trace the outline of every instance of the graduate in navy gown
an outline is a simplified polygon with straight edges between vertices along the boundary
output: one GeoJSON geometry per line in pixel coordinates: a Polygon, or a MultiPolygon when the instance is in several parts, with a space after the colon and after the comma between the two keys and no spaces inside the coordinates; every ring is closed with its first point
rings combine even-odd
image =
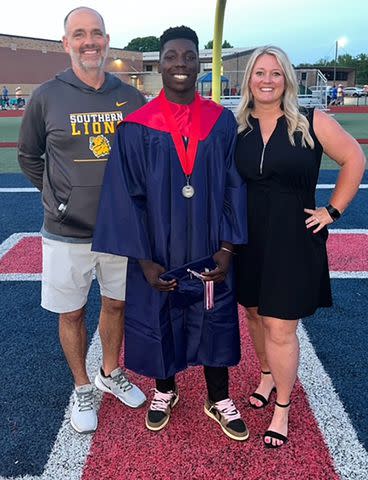
{"type": "Polygon", "coordinates": [[[105,174],[92,250],[129,257],[125,320],[125,366],[137,372],[156,379],[155,394],[146,416],[146,427],[154,431],[161,430],[168,423],[172,409],[179,399],[175,374],[190,365],[203,365],[208,391],[205,411],[208,416],[218,422],[226,435],[236,440],[246,440],[250,434],[228,393],[228,368],[240,361],[240,340],[236,298],[233,286],[232,252],[235,244],[247,243],[245,186],[235,169],[234,158],[237,126],[232,113],[211,101],[203,99],[194,90],[199,69],[198,40],[196,33],[187,27],[176,27],[165,31],[160,40],[160,70],[164,87],[158,97],[125,119],[118,129],[105,174]],[[195,274],[186,273],[189,267],[195,274]]]}

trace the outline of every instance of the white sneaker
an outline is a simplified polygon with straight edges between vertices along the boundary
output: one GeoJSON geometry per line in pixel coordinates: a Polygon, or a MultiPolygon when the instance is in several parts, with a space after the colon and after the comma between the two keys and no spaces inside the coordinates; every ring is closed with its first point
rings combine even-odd
{"type": "Polygon", "coordinates": [[[146,401],[146,397],[142,391],[135,385],[130,382],[121,368],[119,367],[112,371],[110,375],[106,377],[103,375],[101,369],[100,370],[95,379],[95,384],[98,389],[113,395],[126,405],[133,408],[138,408],[144,405],[146,401]]]}
{"type": "Polygon", "coordinates": [[[82,386],[76,387],[74,392],[75,400],[71,413],[71,424],[75,431],[79,433],[93,433],[97,428],[98,422],[96,410],[94,404],[94,398],[93,387],[90,383],[82,386]]]}

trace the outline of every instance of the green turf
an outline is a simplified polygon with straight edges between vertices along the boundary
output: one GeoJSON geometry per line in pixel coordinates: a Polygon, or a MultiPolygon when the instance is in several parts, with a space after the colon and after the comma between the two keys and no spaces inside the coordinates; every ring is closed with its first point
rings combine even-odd
{"type": "MultiPolygon", "coordinates": [[[[333,116],[346,130],[356,138],[368,138],[368,114],[337,114],[333,116]]],[[[0,142],[16,142],[18,138],[21,117],[9,118],[0,118],[0,142]]],[[[15,148],[0,148],[0,173],[14,173],[21,172],[17,161],[17,152],[15,148]]],[[[337,164],[325,155],[323,155],[321,168],[329,170],[338,168],[337,164]]],[[[368,144],[361,145],[368,161],[368,144]]]]}
{"type": "Polygon", "coordinates": [[[360,114],[335,114],[334,117],[340,124],[347,131],[355,138],[368,139],[368,114],[360,114]]]}
{"type": "Polygon", "coordinates": [[[17,161],[17,148],[0,148],[0,173],[15,173],[22,172],[17,161]]]}
{"type": "MultiPolygon", "coordinates": [[[[354,114],[334,114],[334,118],[353,136],[356,138],[368,138],[368,114],[363,114],[358,113],[354,114]]],[[[2,117],[0,120],[0,142],[16,142],[18,138],[20,125],[21,121],[21,117],[2,117]]]]}
{"type": "Polygon", "coordinates": [[[22,118],[20,117],[2,117],[0,120],[0,142],[18,142],[19,130],[22,118]]]}
{"type": "MultiPolygon", "coordinates": [[[[0,173],[16,173],[21,171],[18,164],[17,159],[17,150],[14,148],[2,148],[0,151],[0,173]]],[[[338,169],[338,165],[328,157],[324,154],[322,158],[321,169],[331,170],[332,169],[338,169]]],[[[368,167],[368,145],[361,145],[367,159],[367,169],[368,167]]]]}
{"type": "MultiPolygon", "coordinates": [[[[338,166],[336,162],[330,159],[327,155],[323,154],[321,165],[321,169],[329,170],[338,169],[338,166]]],[[[366,168],[368,168],[368,144],[363,144],[361,146],[367,160],[367,164],[366,168]]]]}

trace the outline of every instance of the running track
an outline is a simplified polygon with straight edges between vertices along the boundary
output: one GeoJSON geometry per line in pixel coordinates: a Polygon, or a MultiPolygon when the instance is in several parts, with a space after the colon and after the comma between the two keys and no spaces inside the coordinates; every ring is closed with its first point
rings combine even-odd
{"type": "MultiPolygon", "coordinates": [[[[48,480],[55,479],[111,480],[140,479],[249,479],[349,479],[366,480],[368,476],[368,418],[366,406],[367,382],[365,372],[367,363],[366,340],[368,332],[366,318],[368,291],[367,281],[368,269],[367,213],[363,206],[367,201],[368,190],[362,188],[347,213],[331,232],[328,244],[335,305],[302,322],[299,334],[302,347],[302,356],[298,382],[294,392],[290,423],[290,443],[279,451],[268,451],[263,448],[261,438],[272,413],[272,405],[263,412],[254,411],[247,406],[246,399],[257,383],[256,360],[249,340],[244,314],[241,310],[243,356],[241,364],[232,370],[232,390],[234,399],[249,425],[251,436],[248,442],[241,444],[229,441],[203,413],[204,384],[199,367],[189,370],[178,377],[181,399],[173,414],[169,427],[157,435],[144,429],[144,409],[136,411],[129,410],[107,394],[101,400],[98,430],[94,436],[79,436],[69,428],[68,407],[72,386],[57,340],[57,325],[55,317],[39,308],[40,273],[41,263],[39,229],[41,217],[38,194],[31,191],[0,191],[1,212],[0,241],[1,336],[0,347],[3,360],[0,421],[0,479],[48,480]]],[[[90,297],[88,323],[90,342],[88,357],[90,372],[96,372],[100,362],[100,347],[96,329],[98,306],[97,290],[95,286],[90,297]]],[[[322,172],[320,184],[326,186],[318,191],[319,204],[326,203],[336,172],[322,172]]],[[[29,184],[18,175],[1,175],[0,188],[30,188],[29,184]]],[[[153,382],[132,374],[133,378],[148,394],[153,382]]]]}

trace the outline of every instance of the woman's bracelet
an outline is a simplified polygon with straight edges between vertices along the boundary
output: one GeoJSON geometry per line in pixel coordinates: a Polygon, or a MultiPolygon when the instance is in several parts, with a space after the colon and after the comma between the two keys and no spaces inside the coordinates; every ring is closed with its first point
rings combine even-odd
{"type": "Polygon", "coordinates": [[[221,247],[220,250],[227,252],[233,255],[236,255],[236,253],[235,253],[229,249],[225,247],[221,247]]]}

